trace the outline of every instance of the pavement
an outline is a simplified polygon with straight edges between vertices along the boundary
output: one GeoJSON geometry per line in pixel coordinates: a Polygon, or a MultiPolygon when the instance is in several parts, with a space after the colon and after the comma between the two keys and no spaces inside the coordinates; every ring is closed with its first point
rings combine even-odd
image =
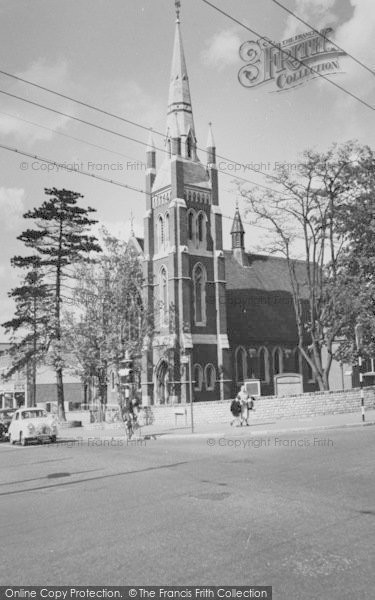
{"type": "MultiPolygon", "coordinates": [[[[139,428],[134,437],[144,439],[165,437],[169,439],[183,438],[216,437],[234,436],[239,437],[252,435],[259,436],[274,434],[282,434],[290,432],[304,432],[357,427],[361,428],[375,425],[375,410],[366,410],[364,423],[360,412],[329,415],[320,415],[308,418],[286,418],[270,421],[249,420],[249,427],[231,427],[229,418],[227,423],[211,423],[201,422],[194,423],[194,429],[192,433],[191,424],[183,427],[163,426],[157,423],[139,428]]],[[[82,439],[95,438],[108,439],[125,436],[125,429],[123,423],[110,424],[105,423],[73,428],[64,427],[59,429],[59,438],[82,439]]]]}

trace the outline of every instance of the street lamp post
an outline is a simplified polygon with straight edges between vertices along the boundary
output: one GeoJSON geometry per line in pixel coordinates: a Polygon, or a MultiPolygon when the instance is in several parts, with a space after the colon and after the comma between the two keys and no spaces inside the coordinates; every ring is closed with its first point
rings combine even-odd
{"type": "Polygon", "coordinates": [[[194,433],[194,426],[193,403],[193,391],[192,368],[192,358],[191,353],[186,353],[181,356],[181,364],[185,365],[185,367],[188,367],[188,375],[187,373],[188,379],[184,383],[188,384],[189,392],[190,407],[191,417],[191,433],[194,433]]]}
{"type": "Polygon", "coordinates": [[[363,325],[359,323],[355,327],[355,332],[356,344],[359,355],[358,358],[359,372],[360,392],[361,404],[362,422],[365,422],[365,412],[364,401],[363,378],[363,361],[362,357],[363,339],[363,325]]]}
{"type": "Polygon", "coordinates": [[[190,352],[189,354],[189,385],[190,399],[191,419],[191,432],[194,433],[194,427],[193,408],[193,391],[192,370],[192,357],[190,352]]]}

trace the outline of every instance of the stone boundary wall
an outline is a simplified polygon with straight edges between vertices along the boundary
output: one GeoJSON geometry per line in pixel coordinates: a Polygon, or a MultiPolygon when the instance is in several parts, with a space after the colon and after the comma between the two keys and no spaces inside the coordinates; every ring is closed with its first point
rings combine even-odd
{"type": "MultiPolygon", "coordinates": [[[[348,389],[350,390],[306,393],[300,395],[280,397],[274,396],[263,396],[255,401],[255,411],[250,418],[256,422],[287,418],[307,418],[322,415],[330,415],[354,412],[360,413],[361,409],[360,392],[359,388],[348,389]]],[[[227,422],[231,419],[230,408],[231,399],[223,401],[199,402],[193,405],[195,423],[222,423],[227,422]]],[[[190,424],[190,404],[183,405],[154,406],[151,407],[154,417],[154,425],[173,426],[179,427],[190,424]]],[[[364,389],[365,409],[375,409],[375,387],[366,387],[364,389]]]]}

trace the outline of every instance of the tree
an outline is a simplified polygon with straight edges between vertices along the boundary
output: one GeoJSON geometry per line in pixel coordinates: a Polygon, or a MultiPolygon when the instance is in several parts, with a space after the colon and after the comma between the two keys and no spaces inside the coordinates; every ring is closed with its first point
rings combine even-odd
{"type": "Polygon", "coordinates": [[[29,400],[31,406],[36,404],[36,367],[45,358],[48,347],[48,340],[45,332],[48,324],[51,306],[51,297],[47,285],[43,283],[43,278],[39,269],[35,263],[35,268],[26,274],[21,285],[11,290],[8,295],[14,300],[16,305],[14,318],[2,324],[6,332],[11,334],[11,344],[9,352],[11,359],[11,364],[5,376],[10,377],[17,371],[26,371],[26,385],[28,385],[28,378],[31,366],[31,384],[29,390],[30,395],[29,400]]]}
{"type": "Polygon", "coordinates": [[[63,378],[64,358],[62,347],[62,306],[67,288],[65,281],[73,276],[69,267],[83,260],[88,262],[92,260],[92,253],[102,251],[95,236],[88,234],[89,228],[97,222],[88,216],[96,210],[89,208],[78,207],[77,200],[84,197],[80,194],[69,190],[45,189],[46,194],[49,198],[43,202],[41,206],[25,213],[24,218],[34,220],[36,224],[36,229],[27,229],[17,238],[34,251],[32,256],[17,256],[13,258],[13,265],[19,267],[32,270],[39,269],[43,278],[44,283],[48,285],[53,304],[53,308],[48,321],[46,332],[51,359],[56,375],[58,411],[59,417],[65,421],[63,378]]]}
{"type": "Polygon", "coordinates": [[[83,382],[87,382],[94,374],[98,382],[99,397],[102,404],[106,404],[107,390],[107,377],[108,367],[112,366],[117,372],[126,350],[130,355],[139,355],[142,351],[144,339],[152,330],[152,319],[145,309],[142,300],[143,279],[141,261],[129,245],[115,238],[103,229],[103,255],[95,265],[79,265],[76,274],[78,284],[75,291],[75,312],[71,311],[65,315],[66,328],[68,332],[69,345],[76,364],[75,372],[79,374],[83,382]]]}
{"type": "Polygon", "coordinates": [[[343,333],[348,314],[344,311],[343,296],[336,296],[341,258],[347,245],[347,239],[343,230],[339,225],[339,216],[345,211],[345,207],[352,207],[363,200],[369,189],[368,174],[369,163],[373,163],[373,155],[369,147],[362,147],[352,141],[340,146],[334,146],[325,153],[306,151],[295,175],[286,165],[281,168],[277,176],[277,190],[258,193],[242,187],[241,193],[249,202],[249,211],[256,216],[256,220],[271,225],[271,237],[268,251],[281,253],[287,261],[297,326],[299,351],[310,366],[320,389],[329,389],[329,373],[335,353],[335,341],[343,333]],[[324,349],[327,357],[323,357],[324,349]]]}
{"type": "Polygon", "coordinates": [[[368,165],[367,174],[368,189],[364,189],[361,201],[342,206],[336,224],[338,230],[346,242],[338,264],[337,278],[331,290],[331,297],[335,299],[335,308],[337,313],[345,316],[340,333],[341,341],[336,353],[341,361],[354,362],[358,355],[355,340],[355,327],[357,323],[363,324],[364,336],[362,354],[370,358],[375,356],[375,210],[375,200],[374,196],[375,182],[375,162],[373,157],[372,162],[368,165]]]}

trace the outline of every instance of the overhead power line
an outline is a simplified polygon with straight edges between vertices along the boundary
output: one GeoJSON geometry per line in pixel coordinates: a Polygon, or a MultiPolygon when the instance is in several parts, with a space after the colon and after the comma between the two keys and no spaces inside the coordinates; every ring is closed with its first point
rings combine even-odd
{"type": "MultiPolygon", "coordinates": [[[[72,97],[52,89],[46,87],[39,84],[2,70],[0,70],[0,74],[16,80],[27,84],[44,91],[51,93],[64,99],[75,103],[87,108],[94,110],[103,114],[117,119],[129,124],[139,127],[144,130],[149,132],[150,128],[142,125],[124,117],[115,114],[111,112],[88,103],[72,97]]],[[[155,131],[159,135],[164,135],[156,131],[155,131]]]]}
{"type": "MultiPolygon", "coordinates": [[[[160,136],[165,140],[165,134],[137,122],[83,101],[72,97],[52,89],[2,70],[0,70],[0,74],[4,75],[8,77],[42,90],[72,102],[100,113],[111,117],[149,132],[151,131],[155,134],[160,136]]],[[[246,169],[270,178],[277,181],[277,178],[261,172],[249,164],[246,164],[246,169]]],[[[216,153],[217,158],[234,165],[241,165],[242,163],[216,153]]],[[[40,104],[39,107],[56,112],[61,115],[77,120],[79,119],[65,113],[59,112],[40,104]]],[[[22,101],[37,105],[39,105],[19,96],[13,95],[16,98],[22,101]]],[[[208,150],[197,146],[198,150],[206,153],[208,150]]],[[[0,90],[0,93],[6,94],[12,97],[11,93],[0,90]]],[[[156,149],[163,152],[167,152],[165,149],[157,148],[156,149]]],[[[137,141],[147,147],[147,144],[138,140],[137,141]]],[[[89,124],[89,122],[81,120],[82,123],[89,124]]],[[[249,182],[255,185],[260,185],[250,181],[249,182]]],[[[276,191],[280,194],[285,194],[282,192],[276,191]]],[[[131,140],[134,138],[126,138],[131,140]]],[[[111,130],[107,130],[106,131],[111,132],[111,130]]]]}
{"type": "MultiPolygon", "coordinates": [[[[148,146],[148,143],[143,141],[97,124],[80,118],[65,112],[53,108],[6,91],[0,89],[0,93],[10,97],[43,109],[58,115],[71,119],[80,123],[117,136],[139,144],[143,146],[148,146]]],[[[229,173],[221,169],[218,169],[219,172],[236,179],[281,195],[286,195],[287,193],[269,187],[239,176],[233,173],[229,173]]],[[[155,147],[155,149],[168,155],[168,151],[165,148],[155,147]]],[[[226,160],[231,164],[236,165],[240,165],[243,163],[235,163],[227,159],[226,160]]],[[[277,181],[275,177],[268,175],[271,178],[277,181]]],[[[252,169],[257,173],[260,172],[254,169],[252,169]]],[[[247,164],[245,168],[249,168],[247,164]]],[[[17,119],[19,117],[13,117],[17,119]]]]}
{"type": "MultiPolygon", "coordinates": [[[[375,107],[337,83],[327,77],[312,67],[307,63],[296,57],[292,57],[295,61],[306,68],[315,75],[320,77],[335,87],[373,111],[375,111],[375,107]]],[[[266,41],[280,52],[288,56],[290,56],[288,52],[270,40],[231,15],[208,0],[200,0],[232,21],[244,28],[257,37],[266,41]]]]}
{"type": "Polygon", "coordinates": [[[58,130],[27,119],[21,117],[8,112],[0,111],[0,114],[10,117],[14,119],[45,130],[53,133],[79,142],[98,149],[103,150],[112,154],[126,158],[139,163],[142,163],[142,160],[136,158],[117,151],[111,149],[107,147],[102,146],[63,132],[58,130]]]}
{"type": "Polygon", "coordinates": [[[148,193],[146,191],[124,183],[97,175],[81,169],[76,168],[74,165],[70,165],[66,164],[47,158],[36,155],[14,147],[8,146],[4,144],[0,144],[0,148],[4,149],[11,152],[48,164],[52,165],[61,169],[71,172],[73,172],[118,186],[147,195],[148,193]]]}
{"type": "MultiPolygon", "coordinates": [[[[117,131],[109,129],[94,123],[85,120],[70,114],[47,106],[42,104],[22,97],[11,93],[4,90],[0,90],[0,93],[12,98],[17,99],[24,102],[43,109],[58,115],[66,117],[83,124],[89,126],[93,127],[99,130],[110,133],[117,136],[134,142],[143,145],[147,145],[146,143],[130,136],[128,136],[117,131]]],[[[165,149],[159,149],[160,151],[167,152],[165,149]]]]}
{"type": "Polygon", "coordinates": [[[316,33],[320,35],[324,40],[334,44],[337,48],[343,52],[348,56],[354,61],[373,75],[375,75],[375,71],[337,44],[337,43],[326,36],[306,21],[300,17],[294,12],[285,6],[277,0],[270,0],[303,24],[316,33]]]}
{"type": "MultiPolygon", "coordinates": [[[[0,148],[1,148],[10,152],[48,164],[69,172],[73,172],[79,174],[120,187],[146,195],[150,195],[151,194],[139,188],[108,178],[90,173],[84,170],[76,168],[72,165],[68,165],[52,159],[39,156],[40,155],[33,154],[24,150],[9,146],[4,144],[0,144],[0,148]]],[[[264,226],[253,223],[242,219],[243,223],[253,227],[265,229],[271,232],[272,230],[264,226]]],[[[226,215],[222,214],[222,217],[228,219],[233,220],[233,216],[226,215]]]]}

